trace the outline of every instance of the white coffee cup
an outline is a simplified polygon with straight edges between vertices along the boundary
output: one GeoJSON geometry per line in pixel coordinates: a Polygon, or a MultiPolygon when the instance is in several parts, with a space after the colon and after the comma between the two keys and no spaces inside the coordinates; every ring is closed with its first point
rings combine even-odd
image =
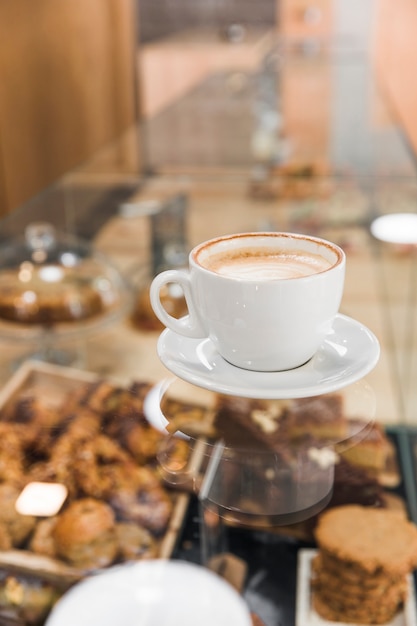
{"type": "Polygon", "coordinates": [[[151,284],[150,295],[153,310],[162,323],[174,332],[192,338],[208,337],[223,358],[237,367],[258,371],[281,371],[301,366],[312,358],[331,329],[334,318],[338,312],[343,293],[346,261],[345,252],[334,243],[309,235],[281,232],[254,232],[222,236],[199,244],[189,253],[189,268],[185,270],[167,270],[156,276],[151,284]],[[181,319],[174,318],[164,309],[160,296],[161,287],[171,284],[180,284],[184,292],[189,314],[181,319]]]}

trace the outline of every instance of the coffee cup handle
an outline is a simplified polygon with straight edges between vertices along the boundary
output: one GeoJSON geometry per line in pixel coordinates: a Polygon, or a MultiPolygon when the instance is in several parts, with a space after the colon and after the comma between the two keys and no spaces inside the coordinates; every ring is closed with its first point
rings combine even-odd
{"type": "Polygon", "coordinates": [[[158,318],[166,327],[179,334],[192,338],[201,338],[207,335],[200,320],[193,298],[189,273],[185,270],[177,270],[173,269],[164,271],[157,275],[153,280],[150,287],[150,297],[151,305],[155,314],[158,318]],[[161,289],[166,285],[171,283],[178,284],[183,290],[188,310],[188,315],[178,319],[169,314],[164,307],[161,298],[161,289]]]}

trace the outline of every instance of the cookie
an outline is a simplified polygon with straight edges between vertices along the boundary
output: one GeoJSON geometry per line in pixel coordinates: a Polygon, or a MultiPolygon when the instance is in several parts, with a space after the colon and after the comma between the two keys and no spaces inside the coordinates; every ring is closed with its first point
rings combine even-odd
{"type": "Polygon", "coordinates": [[[321,515],[315,530],[315,535],[319,548],[343,562],[346,566],[368,574],[382,572],[393,575],[405,575],[417,566],[417,527],[397,512],[384,509],[377,509],[355,505],[348,505],[331,509],[321,515]]]}
{"type": "Polygon", "coordinates": [[[382,624],[392,620],[395,615],[402,609],[408,593],[408,576],[417,564],[417,527],[406,518],[401,512],[355,505],[347,505],[329,509],[320,515],[315,532],[319,552],[312,562],[312,575],[311,582],[313,607],[322,618],[332,621],[359,624],[382,624]]]}

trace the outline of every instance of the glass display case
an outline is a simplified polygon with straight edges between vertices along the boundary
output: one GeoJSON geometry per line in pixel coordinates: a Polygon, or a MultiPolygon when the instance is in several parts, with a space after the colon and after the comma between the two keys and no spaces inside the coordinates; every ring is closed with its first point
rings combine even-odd
{"type": "MultiPolygon", "coordinates": [[[[417,522],[417,494],[415,465],[417,344],[416,339],[416,244],[381,240],[370,229],[375,218],[392,213],[414,213],[417,202],[417,176],[414,157],[402,127],[378,86],[369,60],[363,51],[338,45],[303,46],[271,41],[254,68],[233,67],[210,72],[199,84],[157,114],[143,120],[91,159],[2,221],[0,250],[35,220],[45,220],[69,234],[86,238],[93,249],[105,254],[130,286],[131,306],[123,314],[85,338],[85,371],[125,382],[137,377],[164,385],[169,375],[156,350],[161,330],[146,297],[149,280],[161,267],[184,264],[189,250],[199,242],[223,234],[242,231],[279,230],[313,234],[337,242],[347,255],[346,283],[340,312],[370,328],[378,339],[381,351],[378,363],[365,377],[375,399],[373,422],[381,429],[392,463],[381,470],[380,480],[359,478],[350,474],[350,490],[403,509],[417,522]]],[[[305,519],[268,528],[231,524],[221,529],[227,537],[227,548],[248,564],[244,596],[268,626],[279,623],[292,626],[296,621],[297,553],[301,546],[312,545],[311,527],[305,519]]],[[[194,493],[175,553],[181,559],[201,561],[201,505],[194,493]]],[[[22,348],[2,338],[0,381],[6,382],[22,348]]],[[[324,472],[319,502],[328,496],[328,473],[324,472]]],[[[237,461],[232,456],[226,460],[225,472],[237,461]]],[[[341,465],[340,483],[347,480],[341,465]]],[[[196,405],[207,408],[207,397],[196,405]]]]}

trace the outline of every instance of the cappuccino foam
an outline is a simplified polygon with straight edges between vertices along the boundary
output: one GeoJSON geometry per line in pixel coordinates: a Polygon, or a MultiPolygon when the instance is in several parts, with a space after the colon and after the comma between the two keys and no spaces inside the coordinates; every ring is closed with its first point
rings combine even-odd
{"type": "Polygon", "coordinates": [[[269,252],[257,250],[240,249],[238,250],[222,252],[205,259],[204,265],[207,269],[231,278],[254,280],[288,279],[309,276],[326,270],[333,264],[320,255],[307,252],[286,250],[269,252]]]}

